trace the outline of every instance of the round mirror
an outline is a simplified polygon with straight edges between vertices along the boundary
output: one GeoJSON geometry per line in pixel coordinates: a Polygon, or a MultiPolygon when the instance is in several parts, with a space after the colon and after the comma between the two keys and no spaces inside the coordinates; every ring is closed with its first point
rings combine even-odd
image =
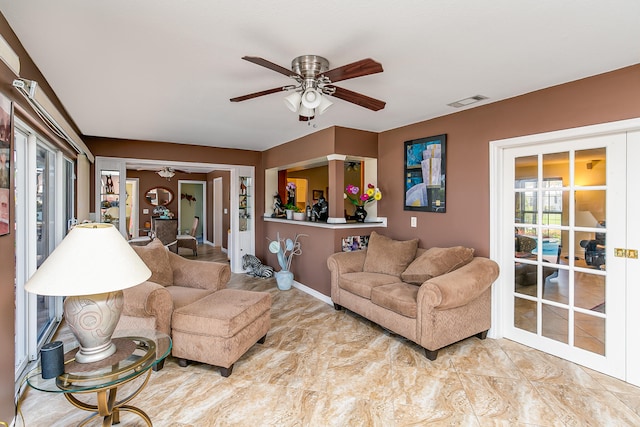
{"type": "Polygon", "coordinates": [[[156,187],[158,188],[153,188],[147,191],[145,195],[145,198],[148,203],[154,206],[165,206],[169,204],[173,199],[173,193],[169,189],[161,187],[156,187]]]}

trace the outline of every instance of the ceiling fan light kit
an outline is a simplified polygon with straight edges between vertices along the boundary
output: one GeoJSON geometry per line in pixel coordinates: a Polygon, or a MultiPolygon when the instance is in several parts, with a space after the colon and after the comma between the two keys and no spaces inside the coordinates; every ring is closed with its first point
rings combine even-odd
{"type": "Polygon", "coordinates": [[[174,176],[175,176],[175,173],[173,169],[169,167],[165,167],[155,173],[159,174],[158,175],[168,180],[174,176]]]}
{"type": "Polygon", "coordinates": [[[270,89],[230,99],[231,102],[238,102],[281,91],[295,91],[284,98],[285,105],[293,112],[298,113],[300,121],[310,121],[318,114],[322,114],[333,104],[326,96],[333,96],[366,108],[377,111],[385,107],[385,102],[361,94],[337,87],[333,83],[339,81],[378,73],[383,71],[381,64],[371,59],[364,59],[329,71],[329,61],[325,58],[315,55],[304,55],[293,59],[291,66],[291,71],[287,69],[262,58],[245,56],[243,59],[277,72],[295,80],[297,84],[270,89]]]}

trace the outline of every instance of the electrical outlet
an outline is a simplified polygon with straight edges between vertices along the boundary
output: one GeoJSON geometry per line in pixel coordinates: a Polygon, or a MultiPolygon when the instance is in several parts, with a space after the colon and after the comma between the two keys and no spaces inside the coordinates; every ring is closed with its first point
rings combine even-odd
{"type": "Polygon", "coordinates": [[[417,217],[411,217],[411,227],[417,227],[417,217]]]}

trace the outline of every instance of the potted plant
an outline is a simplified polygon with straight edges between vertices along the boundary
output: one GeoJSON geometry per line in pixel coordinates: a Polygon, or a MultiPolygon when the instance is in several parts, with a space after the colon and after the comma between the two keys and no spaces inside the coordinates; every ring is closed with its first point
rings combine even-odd
{"type": "Polygon", "coordinates": [[[286,214],[286,218],[289,219],[293,219],[293,214],[300,211],[298,207],[295,205],[291,203],[286,203],[288,204],[284,205],[284,209],[286,214]]]}
{"type": "Polygon", "coordinates": [[[300,255],[302,252],[300,242],[298,241],[299,237],[308,236],[305,234],[296,234],[293,240],[289,238],[285,239],[281,239],[279,233],[277,233],[277,238],[269,243],[269,251],[277,255],[278,262],[281,268],[282,269],[274,274],[276,279],[278,288],[281,290],[289,290],[293,283],[293,274],[290,270],[291,263],[294,255],[300,255]]]}

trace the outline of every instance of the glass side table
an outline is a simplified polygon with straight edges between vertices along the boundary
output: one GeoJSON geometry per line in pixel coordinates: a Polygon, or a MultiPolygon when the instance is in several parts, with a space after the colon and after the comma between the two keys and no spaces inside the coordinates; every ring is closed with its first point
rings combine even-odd
{"type": "Polygon", "coordinates": [[[148,383],[153,367],[160,363],[169,355],[172,345],[171,338],[167,335],[159,332],[146,330],[127,330],[116,332],[111,340],[116,344],[116,353],[108,358],[97,362],[89,363],[77,363],[74,358],[78,348],[76,344],[72,350],[65,352],[65,372],[56,378],[42,379],[40,367],[34,369],[27,376],[27,382],[30,387],[44,392],[63,393],[66,399],[77,408],[94,413],[81,422],[78,427],[83,426],[99,417],[103,417],[103,427],[120,423],[120,411],[132,412],[142,418],[148,426],[152,426],[151,419],[143,410],[128,404],[148,383]],[[117,395],[118,387],[147,373],[146,377],[142,383],[126,397],[118,400],[117,395]],[[73,395],[85,393],[97,393],[97,405],[83,402],[73,395]]]}

